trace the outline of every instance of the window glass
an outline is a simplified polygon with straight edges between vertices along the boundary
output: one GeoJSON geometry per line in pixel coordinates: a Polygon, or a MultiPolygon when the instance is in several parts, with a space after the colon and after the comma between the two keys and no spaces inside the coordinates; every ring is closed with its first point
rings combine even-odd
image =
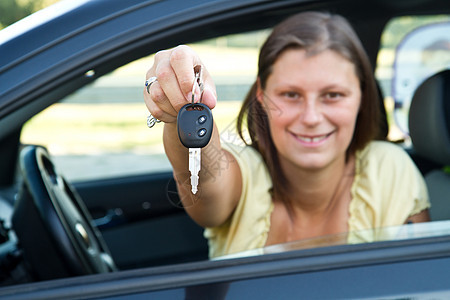
{"type": "MultiPolygon", "coordinates": [[[[164,153],[162,142],[162,134],[163,124],[158,124],[150,129],[146,127],[147,110],[142,97],[146,71],[153,63],[153,55],[130,63],[100,78],[90,85],[81,89],[40,113],[25,124],[20,142],[27,144],[39,144],[47,147],[60,171],[71,181],[121,176],[171,170],[170,165],[164,153]]],[[[268,33],[267,30],[242,34],[232,35],[205,41],[191,45],[199,54],[215,81],[219,100],[217,109],[213,110],[214,116],[221,132],[232,133],[241,102],[256,76],[258,50],[268,33]]],[[[88,71],[85,76],[92,76],[94,71],[88,71]]],[[[227,135],[235,137],[235,133],[227,135]]]]}
{"type": "Polygon", "coordinates": [[[438,16],[426,16],[402,17],[396,18],[389,22],[382,36],[381,47],[377,62],[376,75],[384,94],[388,112],[390,125],[390,140],[408,140],[408,119],[409,105],[415,90],[427,78],[444,69],[450,68],[450,15],[440,15],[438,16]]]}

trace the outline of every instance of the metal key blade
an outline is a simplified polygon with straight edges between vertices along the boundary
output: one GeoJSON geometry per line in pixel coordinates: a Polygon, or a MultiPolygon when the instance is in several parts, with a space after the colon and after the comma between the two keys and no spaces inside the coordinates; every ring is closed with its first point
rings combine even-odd
{"type": "Polygon", "coordinates": [[[191,185],[191,190],[193,194],[196,194],[198,185],[199,177],[198,175],[201,167],[201,148],[189,148],[189,169],[191,176],[190,175],[191,185]]]}

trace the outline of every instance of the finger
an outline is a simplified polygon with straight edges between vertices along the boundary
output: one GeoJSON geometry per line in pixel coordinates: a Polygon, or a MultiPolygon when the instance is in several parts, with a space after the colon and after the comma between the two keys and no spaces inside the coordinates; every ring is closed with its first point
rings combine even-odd
{"type": "Polygon", "coordinates": [[[177,109],[176,111],[172,104],[162,87],[158,80],[151,85],[148,94],[149,103],[152,105],[156,105],[161,111],[165,113],[173,116],[177,115],[177,109]]]}
{"type": "Polygon", "coordinates": [[[214,90],[207,86],[205,86],[202,97],[202,103],[206,105],[211,109],[212,109],[216,106],[217,102],[217,97],[214,90]]]}
{"type": "Polygon", "coordinates": [[[147,91],[145,87],[144,94],[145,103],[147,107],[147,108],[152,115],[155,118],[164,122],[167,123],[175,122],[177,117],[175,112],[171,113],[165,111],[158,106],[158,104],[153,101],[151,97],[151,94],[147,93],[147,91]]]}
{"type": "Polygon", "coordinates": [[[202,102],[206,105],[211,109],[212,109],[216,106],[217,102],[217,94],[214,82],[213,82],[212,78],[206,68],[203,68],[203,77],[204,89],[202,97],[202,102]]]}
{"type": "Polygon", "coordinates": [[[170,59],[166,59],[159,62],[156,68],[156,75],[158,79],[160,90],[155,89],[155,92],[161,93],[164,95],[152,95],[152,99],[159,105],[161,105],[161,108],[165,108],[169,109],[168,104],[170,104],[171,108],[176,112],[184,105],[186,104],[186,99],[181,89],[175,72],[170,64],[170,59]],[[165,100],[169,103],[164,103],[165,100]]]}
{"type": "MultiPolygon", "coordinates": [[[[200,59],[192,49],[186,46],[179,46],[174,48],[170,56],[170,64],[176,75],[179,85],[180,90],[184,97],[188,102],[192,101],[192,90],[195,79],[194,67],[201,64],[200,59]]],[[[196,89],[197,94],[197,99],[199,95],[199,90],[196,89]]]]}
{"type": "Polygon", "coordinates": [[[167,60],[169,59],[170,55],[170,50],[161,50],[156,53],[154,57],[154,62],[151,68],[147,71],[146,78],[151,78],[149,77],[155,76],[156,72],[156,68],[160,61],[167,60]]]}

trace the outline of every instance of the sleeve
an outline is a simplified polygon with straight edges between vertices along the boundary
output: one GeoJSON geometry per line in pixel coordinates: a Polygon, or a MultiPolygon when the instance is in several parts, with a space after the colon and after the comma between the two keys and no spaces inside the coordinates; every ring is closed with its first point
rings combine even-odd
{"type": "Polygon", "coordinates": [[[381,159],[384,162],[382,167],[380,167],[380,175],[388,179],[382,181],[384,187],[382,211],[382,222],[384,226],[401,225],[405,223],[410,216],[417,214],[430,207],[428,192],[426,184],[424,179],[417,167],[408,154],[404,150],[397,146],[388,144],[391,149],[387,149],[381,159]]]}
{"type": "Polygon", "coordinates": [[[398,146],[387,142],[374,142],[361,154],[360,161],[360,167],[357,186],[354,194],[355,204],[350,214],[355,214],[356,229],[381,228],[381,227],[401,225],[405,223],[407,218],[422,211],[430,207],[428,192],[424,179],[414,163],[406,152],[398,146]]]}
{"type": "Polygon", "coordinates": [[[209,247],[209,255],[211,258],[257,248],[263,247],[267,238],[267,234],[270,227],[270,215],[272,208],[272,203],[269,190],[272,186],[270,176],[260,154],[255,150],[248,146],[242,147],[231,144],[222,143],[222,147],[227,151],[230,152],[237,161],[241,170],[243,183],[241,196],[237,206],[229,220],[220,226],[212,228],[206,228],[204,235],[208,239],[209,247]]]}

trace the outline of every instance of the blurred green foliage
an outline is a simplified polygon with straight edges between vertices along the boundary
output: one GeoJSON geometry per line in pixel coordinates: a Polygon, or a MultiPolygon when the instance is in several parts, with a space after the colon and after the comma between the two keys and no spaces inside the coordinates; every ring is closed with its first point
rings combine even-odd
{"type": "Polygon", "coordinates": [[[29,15],[43,8],[59,1],[60,0],[0,0],[0,29],[4,28],[29,15]]]}

